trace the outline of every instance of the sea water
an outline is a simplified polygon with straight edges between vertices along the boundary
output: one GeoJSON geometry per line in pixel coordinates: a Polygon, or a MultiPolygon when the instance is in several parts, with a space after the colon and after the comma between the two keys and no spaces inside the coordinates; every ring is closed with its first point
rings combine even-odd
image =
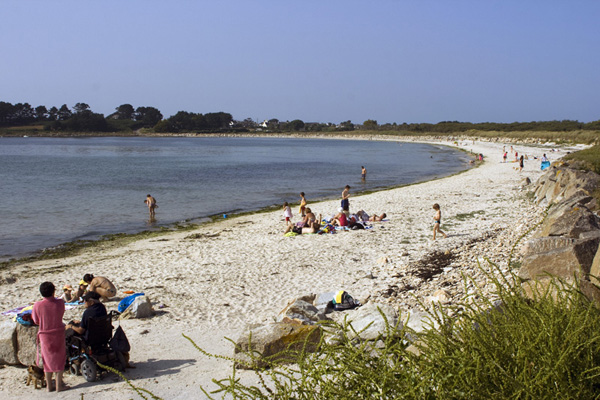
{"type": "Polygon", "coordinates": [[[99,138],[0,138],[0,260],[23,256],[44,248],[79,239],[96,239],[108,233],[131,233],[188,220],[198,221],[205,217],[254,210],[286,202],[299,202],[299,192],[304,191],[309,202],[319,199],[339,197],[345,185],[350,185],[353,193],[422,181],[454,173],[467,167],[467,156],[463,152],[443,146],[389,141],[369,141],[314,139],[191,137],[142,138],[103,137],[99,138]],[[154,196],[159,206],[154,221],[149,221],[147,208],[144,202],[147,194],[154,196]],[[367,169],[367,180],[361,181],[361,168],[363,164],[367,169]]]}

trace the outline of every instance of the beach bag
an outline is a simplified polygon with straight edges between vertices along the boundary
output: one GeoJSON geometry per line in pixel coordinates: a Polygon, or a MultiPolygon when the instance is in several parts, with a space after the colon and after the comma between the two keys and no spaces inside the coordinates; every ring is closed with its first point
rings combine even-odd
{"type": "Polygon", "coordinates": [[[116,330],[112,338],[109,343],[110,347],[114,350],[123,353],[128,353],[131,349],[130,344],[123,330],[119,325],[116,330]]]}
{"type": "Polygon", "coordinates": [[[32,318],[32,310],[30,309],[28,310],[22,311],[21,313],[17,314],[16,319],[17,322],[22,325],[27,326],[33,326],[35,325],[32,318]]]}
{"type": "Polygon", "coordinates": [[[341,290],[337,292],[332,301],[334,309],[339,311],[344,310],[353,309],[360,306],[361,304],[349,295],[346,291],[341,290]]]}
{"type": "Polygon", "coordinates": [[[124,298],[119,302],[118,307],[118,312],[121,313],[127,309],[133,302],[135,298],[144,295],[144,293],[138,293],[131,295],[124,298]]]}

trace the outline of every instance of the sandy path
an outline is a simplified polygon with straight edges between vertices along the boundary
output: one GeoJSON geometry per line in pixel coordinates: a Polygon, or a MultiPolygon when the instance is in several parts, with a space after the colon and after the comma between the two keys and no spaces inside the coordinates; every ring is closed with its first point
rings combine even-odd
{"type": "MultiPolygon", "coordinates": [[[[304,294],[326,292],[343,288],[359,299],[365,299],[386,282],[359,279],[369,273],[379,271],[378,259],[385,255],[390,261],[385,268],[399,268],[434,249],[456,246],[489,230],[508,227],[529,204],[524,200],[524,193],[519,190],[522,179],[527,176],[534,182],[540,174],[538,161],[528,161],[523,172],[514,171],[515,163],[502,164],[502,145],[485,142],[469,143],[462,148],[486,155],[486,161],[479,167],[455,176],[401,188],[351,198],[351,211],[362,209],[370,214],[387,212],[390,222],[374,223],[374,229],[339,233],[332,235],[306,235],[290,238],[281,235],[285,225],[280,211],[229,219],[188,232],[169,233],[159,238],[140,240],[123,247],[104,250],[91,249],[81,256],[50,261],[30,263],[9,272],[18,278],[15,283],[1,286],[0,309],[4,310],[37,299],[37,287],[42,280],[52,280],[55,284],[74,283],[85,273],[108,276],[122,290],[144,291],[157,305],[166,305],[161,314],[145,321],[123,321],[123,326],[132,344],[132,359],[139,368],[127,372],[137,384],[165,398],[203,398],[198,385],[211,387],[210,378],[227,376],[231,363],[206,358],[200,354],[181,336],[182,332],[191,335],[201,346],[215,353],[231,355],[231,346],[223,337],[235,337],[246,324],[270,321],[291,298],[304,294]],[[442,206],[443,222],[451,236],[447,239],[433,242],[431,236],[433,211],[431,205],[436,202],[442,206]],[[190,239],[191,234],[200,238],[190,239]]],[[[126,384],[110,377],[93,384],[85,383],[82,377],[67,377],[67,382],[75,388],[61,398],[80,398],[81,392],[97,400],[133,397],[126,384]]],[[[0,398],[30,398],[33,390],[24,386],[25,370],[9,367],[0,370],[0,398]]],[[[308,204],[316,214],[330,215],[338,208],[339,200],[308,204]]],[[[548,149],[517,146],[519,152],[539,156],[548,149]]],[[[35,396],[41,398],[57,396],[38,391],[35,396]]],[[[250,374],[241,373],[250,383],[255,381],[250,374]]],[[[67,315],[69,319],[83,311],[76,310],[67,315]]],[[[552,153],[553,160],[565,153],[552,153]]],[[[116,302],[109,302],[108,306],[116,308],[116,302]]]]}

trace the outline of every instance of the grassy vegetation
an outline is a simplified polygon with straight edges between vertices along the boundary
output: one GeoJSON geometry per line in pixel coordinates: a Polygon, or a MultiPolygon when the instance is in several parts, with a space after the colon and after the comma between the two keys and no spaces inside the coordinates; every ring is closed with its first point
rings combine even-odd
{"type": "Polygon", "coordinates": [[[590,170],[600,174],[600,145],[596,145],[587,149],[575,152],[564,157],[565,160],[575,162],[577,166],[583,169],[590,170]]]}

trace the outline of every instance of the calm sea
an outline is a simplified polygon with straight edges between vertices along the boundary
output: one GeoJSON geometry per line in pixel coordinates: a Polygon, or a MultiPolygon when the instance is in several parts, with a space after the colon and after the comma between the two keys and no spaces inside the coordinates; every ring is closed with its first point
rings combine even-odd
{"type": "Polygon", "coordinates": [[[310,139],[243,138],[0,138],[0,259],[23,256],[41,249],[78,239],[94,239],[104,234],[121,232],[132,233],[189,219],[198,220],[212,215],[252,210],[285,202],[298,202],[300,190],[306,193],[308,201],[325,198],[338,197],[346,184],[352,185],[352,192],[377,189],[420,181],[454,173],[467,167],[466,154],[443,146],[393,142],[310,139]],[[155,222],[149,222],[144,201],[146,194],[152,194],[159,202],[155,222]],[[360,176],[362,164],[368,169],[367,181],[362,182],[360,176]]]}

